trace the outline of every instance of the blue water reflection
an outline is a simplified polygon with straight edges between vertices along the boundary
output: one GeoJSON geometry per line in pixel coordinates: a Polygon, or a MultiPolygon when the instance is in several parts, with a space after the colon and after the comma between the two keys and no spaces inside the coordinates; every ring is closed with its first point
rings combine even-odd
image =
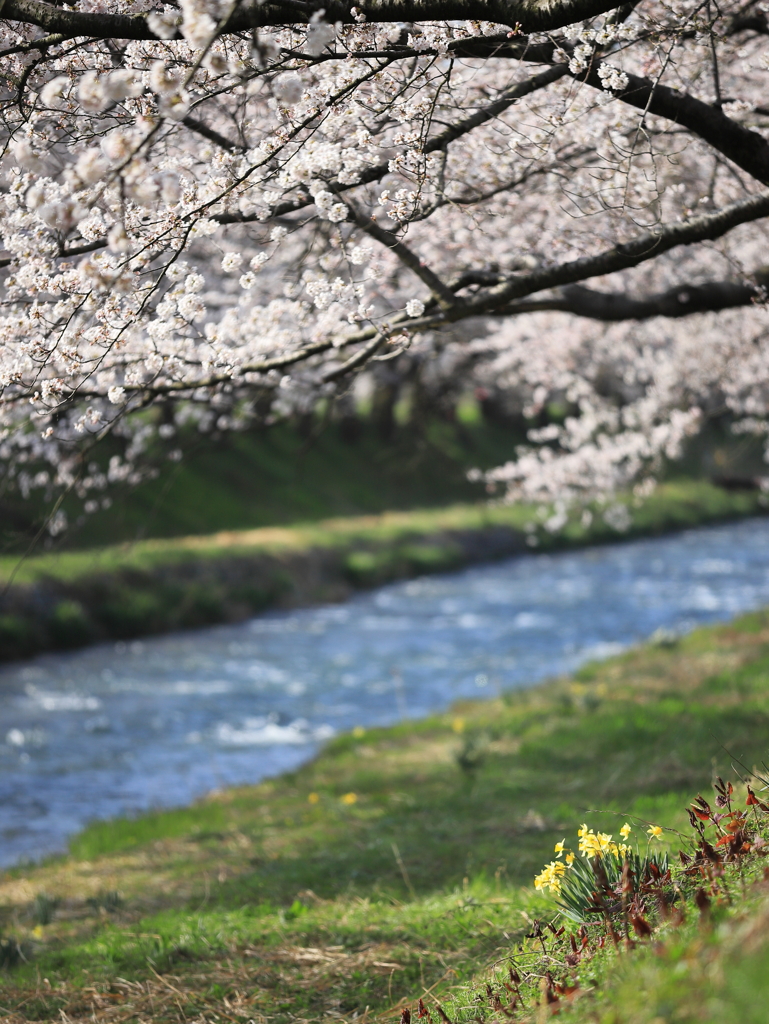
{"type": "Polygon", "coordinates": [[[265,615],[246,623],[124,644],[111,644],[7,667],[0,672],[0,863],[64,848],[67,837],[90,819],[186,802],[216,787],[257,780],[299,764],[333,733],[357,725],[383,724],[445,708],[457,697],[490,695],[568,670],[589,659],[608,656],[662,628],[681,631],[769,603],[769,520],[755,520],[668,537],[556,555],[527,555],[498,564],[388,586],[339,606],[265,615]]]}

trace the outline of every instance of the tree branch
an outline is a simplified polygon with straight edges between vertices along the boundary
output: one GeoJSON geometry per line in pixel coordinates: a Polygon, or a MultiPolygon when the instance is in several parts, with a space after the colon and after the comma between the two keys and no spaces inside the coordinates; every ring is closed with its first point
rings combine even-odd
{"type": "Polygon", "coordinates": [[[347,206],[352,218],[359,228],[382,245],[392,251],[404,265],[410,269],[429,289],[435,300],[442,309],[450,309],[462,302],[450,288],[403,242],[394,234],[378,225],[373,219],[360,213],[354,205],[348,202],[347,206]]]}
{"type": "MultiPolygon", "coordinates": [[[[65,258],[84,254],[107,247],[107,239],[102,238],[88,243],[62,250],[52,255],[52,258],[65,258]]],[[[9,266],[14,262],[13,258],[8,257],[6,258],[0,258],[0,268],[5,268],[9,266]]]]}
{"type": "Polygon", "coordinates": [[[564,288],[559,295],[541,300],[528,300],[494,309],[493,316],[507,316],[540,311],[559,311],[604,322],[616,322],[628,320],[644,320],[659,316],[673,319],[704,312],[716,312],[726,309],[748,306],[763,298],[769,285],[769,268],[763,268],[752,275],[754,282],[717,281],[699,285],[679,285],[662,292],[635,299],[623,293],[608,293],[573,285],[564,288]]]}
{"type": "MultiPolygon", "coordinates": [[[[769,144],[763,136],[731,119],[719,109],[690,95],[641,77],[626,73],[629,83],[626,89],[613,91],[612,95],[623,102],[687,128],[761,183],[769,184],[769,144]]],[[[595,59],[590,69],[573,77],[605,93],[598,71],[601,60],[595,59]]]]}
{"type": "MultiPolygon", "coordinates": [[[[548,4],[536,0],[406,0],[358,0],[357,9],[363,13],[369,23],[410,22],[478,19],[512,27],[520,25],[525,32],[548,32],[609,12],[617,7],[617,0],[556,0],[548,4]]],[[[63,10],[41,0],[7,0],[1,12],[5,19],[36,25],[51,33],[61,33],[69,37],[90,36],[95,38],[142,39],[156,38],[147,25],[146,16],[63,10]]],[[[241,5],[224,26],[224,33],[242,32],[254,28],[284,25],[306,18],[315,8],[315,4],[302,4],[303,14],[296,13],[299,4],[272,0],[266,3],[253,2],[241,5]]],[[[351,12],[356,3],[347,0],[326,0],[325,17],[330,22],[357,23],[351,12]]]]}
{"type": "MultiPolygon", "coordinates": [[[[534,310],[534,305],[514,301],[536,293],[635,266],[677,246],[720,237],[738,225],[769,215],[769,189],[713,214],[708,214],[666,227],[602,253],[508,280],[452,309],[427,313],[417,318],[393,317],[391,327],[406,327],[411,332],[442,328],[449,323],[480,316],[507,315],[534,310]]],[[[289,354],[268,359],[242,368],[242,374],[261,373],[298,364],[332,349],[368,342],[366,346],[332,374],[341,375],[370,358],[380,346],[382,335],[378,328],[369,326],[340,339],[317,342],[289,354]]],[[[233,381],[230,375],[219,375],[196,382],[170,383],[151,389],[158,394],[182,394],[203,387],[212,387],[233,381]]],[[[455,284],[457,288],[473,283],[485,284],[487,280],[484,274],[466,274],[455,284]]],[[[147,392],[147,385],[137,385],[133,390],[147,392]]],[[[759,288],[763,279],[756,274],[756,281],[759,288]]],[[[751,300],[758,294],[752,289],[751,300]]]]}
{"type": "Polygon", "coordinates": [[[0,59],[17,53],[25,53],[35,49],[45,50],[66,40],[67,37],[59,33],[50,35],[43,38],[11,47],[4,50],[0,51],[0,59]]]}
{"type": "Polygon", "coordinates": [[[228,152],[243,151],[245,147],[231,141],[216,130],[198,119],[189,115],[182,119],[183,124],[191,130],[219,146],[228,152]]]}
{"type": "Polygon", "coordinates": [[[322,379],[325,384],[341,378],[351,371],[357,368],[370,360],[384,343],[387,337],[384,334],[377,333],[372,341],[340,366],[326,373],[322,379]]]}
{"type": "MultiPolygon", "coordinates": [[[[539,292],[579,282],[637,266],[678,246],[719,238],[737,226],[769,216],[769,189],[743,200],[729,205],[717,212],[701,215],[679,223],[670,224],[593,256],[584,257],[556,266],[544,268],[525,275],[518,275],[466,302],[461,310],[460,318],[491,313],[515,301],[539,292]]],[[[455,313],[447,313],[447,318],[453,317],[455,313]]]]}
{"type": "MultiPolygon", "coordinates": [[[[428,47],[418,49],[397,43],[391,45],[384,49],[364,49],[353,51],[352,55],[361,59],[382,58],[390,60],[408,59],[423,56],[445,56],[446,52],[454,57],[475,58],[508,58],[535,64],[551,64],[557,48],[568,49],[570,44],[559,38],[545,42],[532,42],[527,35],[506,31],[501,33],[456,39],[449,41],[445,50],[428,47]]],[[[347,60],[351,54],[347,49],[315,55],[297,48],[283,50],[285,56],[306,61],[310,66],[331,61],[347,60]]]]}
{"type": "MultiPolygon", "coordinates": [[[[568,70],[566,65],[558,63],[543,72],[511,86],[494,101],[463,120],[451,125],[442,132],[427,141],[421,151],[425,155],[442,150],[454,141],[502,113],[519,99],[548,86],[566,74],[568,70]]],[[[336,181],[327,182],[326,188],[336,194],[341,194],[353,188],[376,181],[389,172],[389,160],[362,170],[355,183],[343,184],[336,181]]],[[[313,203],[312,197],[308,195],[301,198],[284,201],[275,207],[272,216],[279,217],[305,208],[313,203]]],[[[259,214],[247,214],[233,213],[218,215],[211,218],[222,224],[243,223],[262,219],[259,214]]]]}

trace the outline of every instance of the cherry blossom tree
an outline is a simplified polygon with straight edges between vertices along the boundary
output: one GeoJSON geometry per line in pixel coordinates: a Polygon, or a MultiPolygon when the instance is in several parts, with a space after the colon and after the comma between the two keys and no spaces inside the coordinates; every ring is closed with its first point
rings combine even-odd
{"type": "Polygon", "coordinates": [[[769,342],[766,329],[766,219],[769,214],[769,55],[766,4],[757,0],[492,0],[358,0],[326,0],[325,10],[308,0],[83,0],[71,5],[32,0],[4,0],[1,18],[3,307],[0,313],[0,451],[6,485],[77,493],[93,508],[110,482],[139,479],[143,449],[156,437],[169,443],[185,424],[226,429],[301,412],[349,391],[358,372],[418,359],[425,374],[516,392],[531,415],[558,394],[570,410],[564,422],[531,431],[528,449],[488,479],[532,499],[611,491],[650,479],[708,416],[729,413],[734,429],[763,435],[769,421],[769,342]],[[93,450],[111,430],[126,440],[107,468],[93,458],[93,450]]]}

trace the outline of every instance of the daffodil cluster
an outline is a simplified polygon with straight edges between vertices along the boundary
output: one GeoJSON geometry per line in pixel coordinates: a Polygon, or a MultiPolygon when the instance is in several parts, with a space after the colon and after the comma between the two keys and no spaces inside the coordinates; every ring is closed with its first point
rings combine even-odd
{"type": "MultiPolygon", "coordinates": [[[[617,843],[611,834],[596,832],[584,822],[578,830],[578,851],[585,859],[612,857],[618,860],[625,858],[631,851],[631,847],[626,841],[633,830],[631,825],[625,822],[619,830],[622,841],[617,843]]],[[[547,864],[534,880],[534,885],[537,890],[547,889],[558,894],[561,890],[564,877],[575,861],[575,854],[566,848],[566,838],[555,844],[554,850],[556,859],[547,864]]],[[[656,825],[651,825],[646,831],[650,840],[662,838],[663,829],[656,825]]]]}
{"type": "MultiPolygon", "coordinates": [[[[578,831],[579,853],[586,857],[602,857],[608,853],[618,857],[625,854],[630,848],[626,843],[614,843],[612,834],[597,833],[584,823],[578,831]]],[[[631,827],[626,823],[620,831],[624,839],[630,834],[631,827]]]]}

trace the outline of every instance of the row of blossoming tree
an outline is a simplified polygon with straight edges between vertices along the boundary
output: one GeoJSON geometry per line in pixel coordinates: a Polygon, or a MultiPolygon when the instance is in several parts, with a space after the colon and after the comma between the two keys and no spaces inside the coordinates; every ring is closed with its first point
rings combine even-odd
{"type": "Polygon", "coordinates": [[[514,494],[537,498],[609,491],[648,479],[709,416],[728,416],[735,431],[765,432],[769,398],[764,251],[769,201],[769,30],[764,3],[753,0],[490,0],[325,0],[325,10],[312,0],[96,0],[5,0],[0,11],[0,78],[2,82],[2,310],[0,314],[0,457],[5,485],[87,494],[140,473],[141,452],[153,434],[167,438],[190,422],[227,428],[302,411],[347,392],[360,371],[416,359],[433,376],[516,390],[530,414],[559,394],[571,411],[565,422],[530,432],[528,451],[490,476],[514,494]],[[109,431],[126,439],[107,469],[92,453],[109,431]]]}

